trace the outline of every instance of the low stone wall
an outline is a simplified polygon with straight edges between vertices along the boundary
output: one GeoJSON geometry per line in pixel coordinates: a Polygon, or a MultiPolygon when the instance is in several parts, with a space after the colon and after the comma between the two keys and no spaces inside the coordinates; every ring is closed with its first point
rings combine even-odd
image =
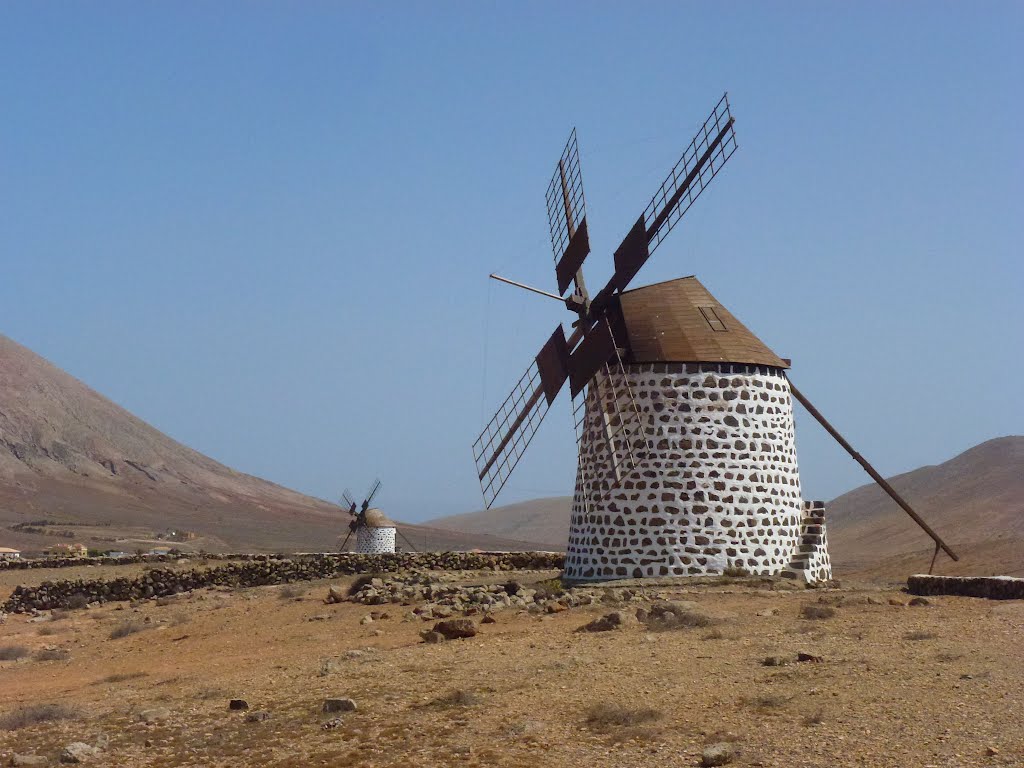
{"type": "Polygon", "coordinates": [[[58,608],[80,607],[86,603],[141,599],[164,596],[213,586],[252,587],[365,573],[390,572],[406,570],[537,570],[560,569],[564,567],[564,554],[549,552],[448,552],[444,553],[392,553],[375,555],[345,554],[318,554],[285,559],[267,559],[245,562],[234,562],[211,568],[185,569],[168,569],[154,568],[135,578],[124,577],[107,580],[70,580],[48,581],[34,587],[18,586],[0,609],[7,612],[20,613],[58,608]]]}
{"type": "Polygon", "coordinates": [[[919,574],[908,577],[908,592],[917,595],[954,595],[976,597],[991,599],[1024,599],[1024,578],[1006,577],[950,577],[919,574]]]}
{"type": "Polygon", "coordinates": [[[198,560],[239,561],[279,559],[286,559],[291,556],[285,554],[223,553],[183,553],[172,555],[157,555],[147,554],[118,557],[63,557],[9,560],[0,560],[0,570],[23,570],[43,568],[60,568],[103,565],[108,566],[127,565],[143,563],[172,563],[181,560],[198,560]]]}

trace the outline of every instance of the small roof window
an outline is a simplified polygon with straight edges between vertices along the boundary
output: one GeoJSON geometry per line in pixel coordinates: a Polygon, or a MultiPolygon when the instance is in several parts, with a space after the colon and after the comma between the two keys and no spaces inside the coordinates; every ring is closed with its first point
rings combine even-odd
{"type": "Polygon", "coordinates": [[[724,332],[728,330],[724,323],[717,313],[713,306],[699,306],[698,308],[710,327],[717,332],[724,332]]]}

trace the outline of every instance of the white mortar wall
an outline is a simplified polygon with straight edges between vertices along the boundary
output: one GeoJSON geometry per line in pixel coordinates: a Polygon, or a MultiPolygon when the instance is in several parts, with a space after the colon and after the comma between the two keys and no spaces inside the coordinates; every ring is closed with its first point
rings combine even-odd
{"type": "MultiPolygon", "coordinates": [[[[792,403],[787,379],[781,369],[733,364],[659,364],[630,365],[625,370],[639,413],[643,447],[637,452],[638,466],[615,490],[608,492],[613,476],[601,426],[602,413],[592,387],[589,392],[567,551],[566,577],[576,580],[717,574],[728,568],[741,568],[752,574],[772,575],[782,572],[798,552],[804,514],[795,447],[792,403]]],[[[630,407],[619,371],[601,387],[607,415],[615,425],[611,383],[619,396],[620,412],[630,407]]],[[[625,459],[625,441],[616,443],[620,459],[625,459]]]]}
{"type": "Polygon", "coordinates": [[[371,554],[394,553],[396,542],[396,529],[392,527],[377,528],[364,526],[357,529],[356,536],[356,552],[360,554],[371,554]]]}

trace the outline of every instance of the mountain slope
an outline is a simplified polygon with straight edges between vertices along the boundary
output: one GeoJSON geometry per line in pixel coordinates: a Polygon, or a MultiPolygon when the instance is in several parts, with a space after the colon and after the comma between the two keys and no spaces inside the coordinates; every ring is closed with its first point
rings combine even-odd
{"type": "MultiPolygon", "coordinates": [[[[1008,436],[984,442],[939,465],[926,466],[888,479],[893,486],[943,539],[956,549],[963,548],[971,553],[955,570],[985,567],[985,547],[979,545],[1000,540],[1024,540],[1024,436],[1008,436]]],[[[891,557],[934,547],[927,535],[875,484],[869,483],[834,499],[828,506],[828,529],[834,563],[841,568],[865,567],[891,557]]]]}
{"type": "MultiPolygon", "coordinates": [[[[332,548],[348,518],[334,505],[236,471],[173,440],[21,345],[0,335],[0,527],[0,545],[39,548],[63,539],[15,529],[11,525],[44,519],[62,524],[46,528],[107,549],[126,539],[142,543],[171,527],[199,533],[199,544],[209,550],[224,549],[314,550],[332,548]]],[[[519,541],[460,534],[416,526],[402,526],[415,545],[433,549],[462,548],[522,549],[532,545],[519,541]]]]}
{"type": "Polygon", "coordinates": [[[474,534],[485,534],[540,542],[552,551],[565,550],[571,509],[572,496],[533,499],[529,501],[473,512],[439,518],[429,521],[430,525],[440,528],[474,534]]]}

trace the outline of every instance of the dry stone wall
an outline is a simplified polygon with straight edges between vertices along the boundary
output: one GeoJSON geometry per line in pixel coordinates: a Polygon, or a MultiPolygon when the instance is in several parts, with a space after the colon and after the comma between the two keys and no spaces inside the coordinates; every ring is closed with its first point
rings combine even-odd
{"type": "MultiPolygon", "coordinates": [[[[656,363],[631,365],[601,379],[601,402],[592,386],[588,390],[566,562],[566,578],[581,581],[607,579],[720,574],[733,568],[757,575],[780,575],[799,553],[805,520],[795,446],[793,413],[789,385],[782,369],[766,366],[713,363],[656,363]],[[603,435],[606,426],[623,437],[614,443],[621,467],[633,456],[636,466],[613,491],[613,468],[603,435]]],[[[818,577],[831,577],[826,555],[815,560],[814,569],[818,577]]]]}
{"type": "Polygon", "coordinates": [[[447,552],[443,553],[398,553],[375,555],[343,554],[327,554],[291,559],[242,562],[204,569],[185,569],[155,568],[135,578],[124,577],[107,580],[69,580],[49,581],[33,587],[18,586],[0,610],[11,613],[67,608],[86,603],[141,599],[164,596],[212,586],[252,587],[356,574],[413,570],[497,570],[504,571],[561,569],[565,563],[562,553],[538,552],[505,552],[499,553],[447,552]]]}
{"type": "Polygon", "coordinates": [[[954,595],[994,599],[1024,600],[1024,578],[1000,576],[982,577],[954,577],[919,574],[908,577],[908,592],[917,595],[954,595]]]}

